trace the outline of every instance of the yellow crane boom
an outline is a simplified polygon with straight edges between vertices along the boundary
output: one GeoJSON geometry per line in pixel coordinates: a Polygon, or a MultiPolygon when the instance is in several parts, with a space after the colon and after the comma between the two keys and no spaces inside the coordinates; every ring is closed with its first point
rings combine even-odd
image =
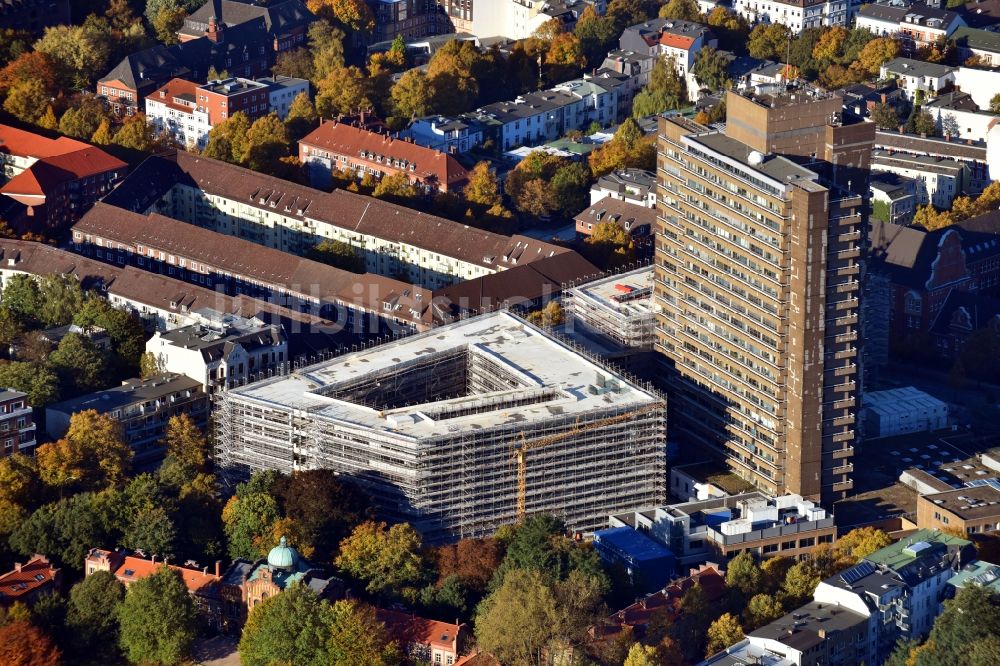
{"type": "Polygon", "coordinates": [[[523,522],[526,513],[527,471],[526,453],[529,451],[550,445],[587,431],[616,424],[661,408],[663,404],[653,403],[644,406],[636,410],[580,425],[579,418],[573,428],[567,431],[534,440],[527,440],[523,431],[518,434],[522,442],[519,447],[515,449],[514,455],[517,466],[517,523],[523,522]]]}

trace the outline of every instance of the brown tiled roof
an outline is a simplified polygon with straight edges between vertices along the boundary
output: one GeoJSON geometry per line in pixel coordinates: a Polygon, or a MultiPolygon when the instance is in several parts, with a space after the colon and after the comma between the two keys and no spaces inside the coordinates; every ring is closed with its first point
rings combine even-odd
{"type": "Polygon", "coordinates": [[[4,194],[13,196],[20,195],[29,195],[44,196],[60,183],[74,181],[115,170],[128,168],[126,163],[95,147],[87,146],[85,148],[71,152],[43,158],[36,162],[6,183],[0,190],[4,194]]]}
{"type": "Polygon", "coordinates": [[[330,302],[338,302],[357,305],[374,312],[384,312],[384,301],[415,299],[392,313],[401,319],[418,322],[429,316],[431,293],[425,289],[373,274],[355,274],[350,272],[156,214],[143,215],[98,202],[74,227],[74,232],[96,236],[129,245],[140,244],[205,264],[213,269],[330,302]]]}
{"type": "Polygon", "coordinates": [[[408,164],[403,170],[409,172],[409,165],[415,166],[413,174],[423,180],[433,180],[451,187],[465,182],[469,178],[466,169],[451,155],[438,150],[373,132],[341,122],[332,121],[324,123],[301,140],[299,144],[348,156],[361,157],[361,153],[379,155],[385,162],[401,160],[408,164]]]}
{"type": "Polygon", "coordinates": [[[896,150],[901,152],[946,157],[952,159],[972,160],[986,162],[986,148],[985,144],[966,143],[958,140],[950,141],[946,140],[887,131],[876,131],[875,147],[888,150],[896,150]]]}
{"type": "Polygon", "coordinates": [[[174,78],[169,81],[151,94],[147,98],[162,104],[173,110],[193,116],[195,110],[195,106],[184,105],[174,102],[174,98],[181,95],[191,95],[192,103],[196,103],[198,84],[194,82],[179,78],[174,78]]]}
{"type": "Polygon", "coordinates": [[[48,559],[41,555],[34,555],[26,564],[15,564],[15,569],[0,576],[0,604],[7,604],[29,596],[41,588],[52,585],[58,580],[60,570],[52,566],[48,559]]]}
{"type": "Polygon", "coordinates": [[[651,234],[656,218],[656,210],[608,196],[606,196],[575,216],[575,221],[597,225],[601,221],[613,220],[623,228],[626,228],[626,222],[631,222],[628,230],[634,230],[644,226],[648,227],[651,234]]]}
{"type": "Polygon", "coordinates": [[[520,235],[507,236],[490,232],[377,199],[341,190],[327,193],[223,162],[180,151],[176,155],[177,165],[195,186],[209,193],[240,201],[302,220],[312,219],[389,241],[409,244],[427,251],[495,269],[502,269],[571,251],[567,249],[520,235]]]}
{"type": "Polygon", "coordinates": [[[427,619],[413,614],[392,610],[378,608],[376,612],[377,619],[385,625],[389,637],[404,645],[413,644],[432,646],[457,650],[457,639],[459,631],[464,631],[464,625],[427,619]]]}

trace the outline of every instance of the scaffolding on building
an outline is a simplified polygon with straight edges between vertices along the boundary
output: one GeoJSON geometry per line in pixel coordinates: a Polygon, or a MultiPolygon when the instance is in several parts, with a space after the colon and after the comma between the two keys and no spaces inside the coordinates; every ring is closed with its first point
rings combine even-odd
{"type": "MultiPolygon", "coordinates": [[[[329,468],[352,478],[366,489],[384,517],[412,523],[430,544],[492,534],[500,525],[514,523],[524,514],[550,513],[561,517],[571,529],[586,533],[605,525],[608,515],[664,502],[667,496],[665,441],[665,401],[650,386],[632,382],[591,356],[588,363],[599,362],[602,371],[588,377],[587,398],[595,406],[584,411],[565,411],[561,405],[573,397],[561,386],[541,386],[529,373],[480,349],[464,346],[437,352],[428,351],[378,371],[330,385],[305,384],[312,395],[373,409],[385,427],[374,428],[325,415],[322,407],[301,408],[231,390],[221,397],[216,413],[219,466],[235,480],[261,468],[289,472],[298,469],[329,468]],[[447,425],[445,431],[425,437],[395,425],[411,425],[418,419],[447,425]],[[524,408],[545,410],[545,417],[519,418],[524,408]],[[614,401],[616,396],[629,390],[638,396],[634,402],[614,401]]],[[[312,368],[303,368],[296,373],[308,383],[312,368]]]]}

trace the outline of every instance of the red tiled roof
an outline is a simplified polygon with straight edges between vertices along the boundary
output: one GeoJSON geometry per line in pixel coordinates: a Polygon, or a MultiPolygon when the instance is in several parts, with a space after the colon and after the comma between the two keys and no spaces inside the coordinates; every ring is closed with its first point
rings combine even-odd
{"type": "Polygon", "coordinates": [[[8,603],[28,596],[40,588],[53,584],[59,573],[59,569],[52,567],[48,559],[41,555],[35,555],[26,563],[22,565],[16,565],[14,570],[0,576],[0,603],[8,603]]]}
{"type": "MultiPolygon", "coordinates": [[[[151,575],[165,564],[161,561],[155,561],[127,555],[118,569],[113,572],[118,579],[127,585],[151,575]]],[[[198,570],[168,564],[169,569],[180,573],[185,585],[190,593],[204,592],[220,580],[218,576],[198,570]]]]}
{"type": "Polygon", "coordinates": [[[464,630],[464,625],[459,625],[427,619],[419,616],[386,609],[377,609],[376,614],[379,621],[385,624],[389,636],[403,644],[415,644],[432,646],[457,651],[458,647],[457,640],[458,631],[464,630]]]}
{"type": "Polygon", "coordinates": [[[10,196],[44,196],[54,187],[63,182],[82,179],[95,175],[127,167],[126,163],[93,146],[86,146],[80,150],[44,158],[36,162],[9,181],[0,189],[0,193],[10,196]]]}
{"type": "Polygon", "coordinates": [[[0,152],[11,154],[21,157],[33,157],[39,159],[60,155],[89,147],[88,144],[66,137],[61,137],[54,139],[6,125],[0,124],[0,152]]]}
{"type": "Polygon", "coordinates": [[[162,104],[174,110],[192,115],[196,107],[174,103],[174,98],[180,95],[186,94],[191,96],[193,103],[196,103],[198,83],[178,78],[174,78],[151,94],[147,96],[147,100],[152,100],[162,104]]]}
{"type": "Polygon", "coordinates": [[[468,179],[467,171],[453,156],[434,149],[355,127],[347,124],[332,121],[323,123],[315,130],[301,140],[300,144],[345,155],[360,157],[361,152],[370,153],[381,157],[389,170],[393,168],[385,158],[393,160],[404,160],[416,168],[412,173],[424,179],[432,178],[443,184],[450,185],[461,183],[468,179]]]}
{"type": "Polygon", "coordinates": [[[686,50],[690,48],[694,42],[694,38],[663,32],[660,37],[659,44],[666,46],[686,50]]]}

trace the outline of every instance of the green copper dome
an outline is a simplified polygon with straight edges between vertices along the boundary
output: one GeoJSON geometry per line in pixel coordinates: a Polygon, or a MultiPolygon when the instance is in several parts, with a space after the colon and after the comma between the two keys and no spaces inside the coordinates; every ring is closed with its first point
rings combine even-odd
{"type": "Polygon", "coordinates": [[[298,558],[298,554],[295,549],[287,545],[287,541],[285,537],[281,537],[278,545],[270,550],[267,559],[269,565],[276,568],[285,569],[291,569],[296,565],[298,558]]]}

